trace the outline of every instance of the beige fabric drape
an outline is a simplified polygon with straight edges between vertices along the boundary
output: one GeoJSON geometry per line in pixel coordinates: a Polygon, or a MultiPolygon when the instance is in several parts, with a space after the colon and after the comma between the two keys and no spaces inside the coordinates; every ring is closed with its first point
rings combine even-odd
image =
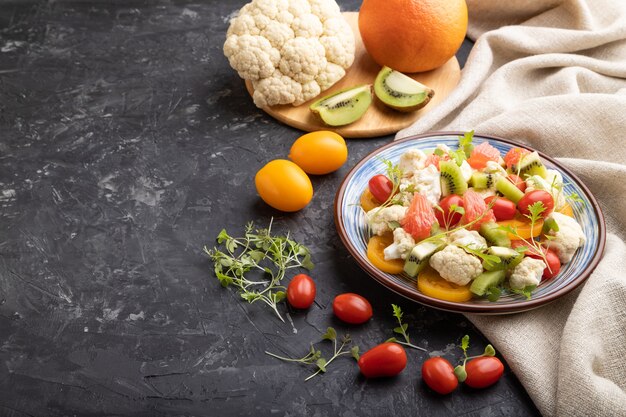
{"type": "Polygon", "coordinates": [[[626,0],[529,0],[510,2],[491,0],[468,0],[470,15],[469,36],[476,41],[456,90],[442,103],[414,125],[398,133],[397,138],[435,130],[474,130],[479,133],[496,135],[520,141],[555,157],[579,176],[597,198],[606,217],[608,233],[606,250],[599,266],[582,288],[560,300],[540,309],[515,315],[494,317],[469,315],[470,319],[501,352],[542,413],[547,416],[626,416],[626,197],[626,0]]]}

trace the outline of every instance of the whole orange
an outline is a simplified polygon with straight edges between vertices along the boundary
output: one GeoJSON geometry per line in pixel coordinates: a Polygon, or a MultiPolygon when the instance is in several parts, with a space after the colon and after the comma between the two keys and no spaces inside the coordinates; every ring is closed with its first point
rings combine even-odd
{"type": "Polygon", "coordinates": [[[358,22],[361,37],[369,55],[381,66],[385,65],[395,70],[408,73],[427,71],[437,68],[449,60],[459,48],[466,34],[468,18],[467,6],[464,0],[364,0],[360,9],[358,22]]]}

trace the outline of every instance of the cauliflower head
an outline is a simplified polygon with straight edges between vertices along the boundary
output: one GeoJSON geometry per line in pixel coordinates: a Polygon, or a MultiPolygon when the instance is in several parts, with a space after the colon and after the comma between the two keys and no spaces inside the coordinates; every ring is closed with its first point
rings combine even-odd
{"type": "Polygon", "coordinates": [[[399,259],[405,259],[416,243],[412,236],[408,233],[401,227],[398,227],[393,230],[394,243],[390,245],[384,249],[384,260],[399,259]]]}
{"type": "Polygon", "coordinates": [[[335,0],[253,0],[240,9],[239,13],[230,23],[223,51],[231,66],[243,78],[251,81],[254,88],[253,98],[256,105],[261,108],[281,104],[299,105],[314,97],[340,80],[355,59],[355,41],[353,32],[343,17],[335,0]]]}
{"type": "Polygon", "coordinates": [[[408,206],[413,198],[414,192],[418,192],[426,198],[432,206],[438,205],[441,195],[441,188],[440,173],[434,165],[428,165],[427,167],[413,172],[413,176],[401,179],[399,187],[400,195],[400,200],[402,204],[408,206]]]}
{"type": "Polygon", "coordinates": [[[443,250],[433,254],[429,261],[430,266],[434,269],[446,280],[457,285],[463,286],[467,284],[483,272],[483,268],[480,260],[476,257],[468,253],[464,250],[454,245],[447,245],[443,250]]]}
{"type": "Polygon", "coordinates": [[[409,149],[400,156],[400,160],[398,166],[401,171],[405,177],[409,177],[413,175],[415,171],[418,171],[424,168],[427,157],[425,153],[419,149],[409,149]]]}
{"type": "Polygon", "coordinates": [[[372,233],[381,236],[386,232],[391,231],[389,224],[389,222],[400,222],[405,217],[408,210],[408,207],[397,205],[394,205],[382,208],[378,207],[371,210],[366,213],[366,220],[372,233]]]}
{"type": "Polygon", "coordinates": [[[548,234],[554,237],[546,241],[546,247],[554,249],[562,263],[570,262],[577,249],[585,243],[586,239],[581,227],[575,219],[558,212],[553,212],[547,217],[554,219],[558,225],[559,231],[557,232],[550,230],[548,234]]]}
{"type": "Polygon", "coordinates": [[[467,247],[474,250],[480,250],[478,251],[486,250],[488,246],[486,240],[476,231],[469,231],[466,229],[462,228],[448,236],[452,244],[462,247],[467,247]]]}
{"type": "Polygon", "coordinates": [[[509,278],[509,284],[512,289],[523,289],[528,286],[538,285],[540,283],[543,272],[546,267],[546,265],[543,260],[528,257],[524,257],[520,263],[514,268],[509,278]]]}

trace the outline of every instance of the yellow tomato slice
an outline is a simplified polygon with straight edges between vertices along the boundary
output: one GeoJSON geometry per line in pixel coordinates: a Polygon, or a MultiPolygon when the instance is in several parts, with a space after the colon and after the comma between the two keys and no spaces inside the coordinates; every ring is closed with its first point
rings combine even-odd
{"type": "Polygon", "coordinates": [[[519,240],[520,238],[527,239],[538,236],[541,234],[543,226],[543,220],[538,220],[534,226],[531,231],[531,224],[529,220],[525,219],[515,218],[515,219],[496,222],[499,226],[509,226],[512,228],[517,230],[518,236],[508,233],[508,237],[512,240],[519,240]]]}
{"type": "Polygon", "coordinates": [[[362,194],[360,198],[360,204],[364,211],[367,212],[375,208],[380,206],[380,204],[374,197],[371,193],[367,187],[364,192],[362,194]]]}
{"type": "Polygon", "coordinates": [[[374,266],[384,272],[391,274],[400,274],[403,270],[405,261],[401,259],[387,260],[384,259],[384,249],[393,243],[393,236],[390,232],[382,236],[372,236],[368,242],[367,251],[367,256],[374,266]]]}
{"type": "Polygon", "coordinates": [[[419,291],[428,296],[443,300],[455,302],[462,302],[470,300],[472,297],[469,284],[465,286],[459,286],[447,281],[439,275],[439,273],[430,267],[427,267],[418,274],[417,286],[419,291]]]}
{"type": "Polygon", "coordinates": [[[558,212],[571,217],[574,217],[573,208],[567,202],[558,212]]]}

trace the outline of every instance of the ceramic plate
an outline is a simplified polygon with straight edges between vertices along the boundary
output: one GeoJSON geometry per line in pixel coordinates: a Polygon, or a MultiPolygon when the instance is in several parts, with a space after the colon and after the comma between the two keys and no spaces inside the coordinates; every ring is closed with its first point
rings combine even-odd
{"type": "MultiPolygon", "coordinates": [[[[587,188],[573,173],[545,154],[539,152],[546,168],[558,170],[563,175],[565,196],[575,192],[582,198],[583,202],[572,203],[575,218],[581,225],[587,240],[568,264],[562,266],[560,273],[555,278],[542,282],[534,292],[530,301],[520,295],[504,293],[497,302],[476,298],[464,303],[449,302],[427,296],[418,291],[415,278],[411,278],[404,274],[396,275],[384,273],[372,265],[366,255],[368,237],[364,217],[364,213],[359,204],[360,195],[367,188],[369,179],[374,175],[384,173],[385,169],[381,159],[386,159],[398,164],[400,156],[409,149],[414,148],[424,150],[433,149],[439,144],[445,144],[455,150],[458,146],[458,139],[462,132],[437,132],[416,136],[390,143],[376,150],[365,157],[349,172],[338,190],[335,200],[335,221],[338,232],[345,246],[363,270],[376,280],[391,290],[420,303],[437,308],[456,312],[490,314],[506,314],[524,311],[536,308],[551,302],[572,291],[587,279],[598,263],[603,252],[605,241],[605,222],[601,211],[596,201],[587,188]]],[[[504,155],[511,147],[531,148],[513,141],[496,137],[476,134],[474,138],[474,145],[487,141],[504,155]]]]}

